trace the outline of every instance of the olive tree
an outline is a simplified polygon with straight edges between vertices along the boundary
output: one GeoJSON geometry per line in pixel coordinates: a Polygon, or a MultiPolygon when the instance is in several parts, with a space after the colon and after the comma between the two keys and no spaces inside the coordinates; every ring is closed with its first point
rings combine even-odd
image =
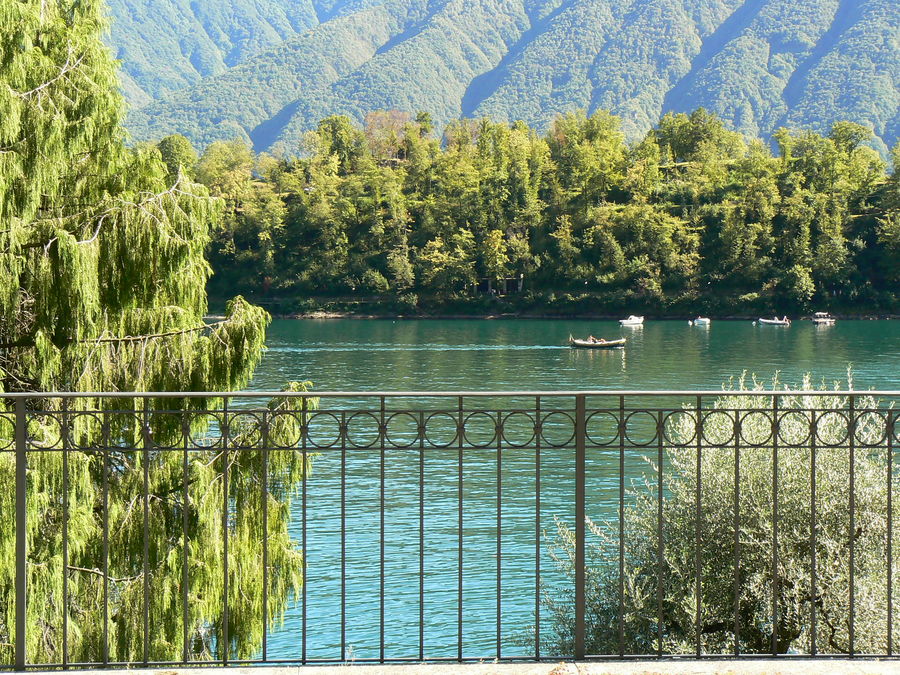
{"type": "MultiPolygon", "coordinates": [[[[898,575],[895,561],[888,565],[889,519],[896,518],[896,501],[889,498],[892,481],[887,410],[871,397],[857,397],[853,416],[846,397],[823,394],[778,396],[777,424],[773,432],[773,397],[760,389],[758,396],[734,396],[725,392],[702,416],[699,444],[695,412],[686,409],[669,416],[660,502],[659,466],[652,462],[642,484],[633,486],[624,519],[624,572],[620,597],[618,519],[587,523],[586,650],[593,655],[619,652],[619,607],[622,600],[624,653],[691,653],[699,646],[706,653],[757,652],[810,652],[814,646],[821,653],[887,653],[888,581],[898,575]]],[[[545,631],[546,649],[573,653],[575,622],[571,591],[560,596],[547,591],[544,600],[554,630],[545,631]]],[[[567,576],[574,577],[575,533],[560,521],[550,551],[567,576]]]]}

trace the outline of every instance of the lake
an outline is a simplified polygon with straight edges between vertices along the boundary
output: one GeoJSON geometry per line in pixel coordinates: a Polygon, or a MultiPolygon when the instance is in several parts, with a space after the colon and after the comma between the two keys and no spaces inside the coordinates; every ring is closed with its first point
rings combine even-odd
{"type": "MultiPolygon", "coordinates": [[[[488,320],[277,320],[269,327],[268,350],[250,387],[257,390],[278,389],[287,380],[311,380],[318,391],[399,391],[645,389],[719,389],[723,383],[744,373],[769,382],[777,372],[781,382],[795,387],[808,372],[816,383],[844,382],[851,366],[854,389],[896,389],[900,384],[900,321],[840,321],[834,326],[818,327],[801,320],[788,327],[755,326],[749,321],[714,321],[710,327],[692,327],[685,321],[649,321],[641,328],[623,328],[611,321],[488,320]],[[567,337],[588,335],[609,338],[627,337],[626,349],[603,351],[575,350],[566,346],[567,337]]],[[[455,657],[461,644],[465,656],[492,656],[500,642],[504,656],[533,654],[526,635],[535,622],[535,546],[541,549],[540,579],[554,593],[568,583],[546,555],[557,517],[573,522],[573,451],[544,448],[541,454],[541,504],[535,515],[535,450],[504,449],[500,468],[495,447],[466,452],[463,461],[463,529],[458,531],[458,451],[414,448],[388,450],[384,463],[385,654],[389,657],[418,657],[421,638],[425,657],[455,657]],[[502,540],[499,572],[496,539],[498,474],[502,490],[502,540]],[[458,582],[460,550],[463,558],[463,632],[458,631],[458,582]],[[497,634],[497,576],[501,578],[501,636],[497,634]],[[419,588],[419,564],[426,574],[419,588]],[[418,622],[422,597],[424,622],[418,622]]],[[[321,450],[307,485],[306,535],[308,572],[303,636],[304,600],[294,599],[282,625],[270,632],[267,658],[300,659],[320,659],[352,658],[379,658],[381,596],[380,453],[376,447],[346,452],[345,514],[341,520],[341,451],[321,450]],[[341,635],[341,533],[346,547],[345,634],[341,635]]],[[[589,456],[588,511],[598,523],[617,514],[618,451],[589,456]]],[[[627,475],[636,479],[649,470],[641,451],[628,454],[627,475]]],[[[292,532],[299,542],[302,528],[298,499],[292,532]]]]}
{"type": "Polygon", "coordinates": [[[622,328],[614,321],[480,320],[275,320],[268,331],[269,350],[253,381],[253,389],[278,388],[285,380],[311,380],[319,391],[378,390],[643,389],[718,389],[726,379],[746,371],[768,380],[778,370],[784,383],[797,383],[806,372],[826,381],[845,380],[848,366],[852,364],[856,388],[889,388],[897,385],[900,362],[900,321],[840,321],[834,326],[815,327],[809,322],[795,321],[791,327],[754,326],[748,321],[716,321],[709,328],[689,327],[686,321],[649,321],[640,329],[622,328]],[[589,333],[605,338],[627,336],[627,349],[608,352],[577,351],[564,346],[569,335],[583,336],[589,333]]]}

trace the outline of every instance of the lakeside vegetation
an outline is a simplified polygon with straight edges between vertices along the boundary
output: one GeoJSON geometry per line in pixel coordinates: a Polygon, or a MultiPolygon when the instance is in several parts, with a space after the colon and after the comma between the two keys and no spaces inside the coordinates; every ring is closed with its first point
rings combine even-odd
{"type": "Polygon", "coordinates": [[[866,143],[872,133],[857,124],[840,122],[825,137],[811,131],[778,131],[776,153],[758,139],[748,141],[701,108],[690,115],[668,115],[638,143],[627,144],[616,117],[605,112],[561,115],[545,137],[521,122],[510,125],[486,120],[462,120],[451,124],[442,140],[435,137],[427,112],[413,117],[395,111],[370,114],[362,130],[340,115],[326,118],[305,138],[300,157],[257,156],[240,140],[212,143],[199,159],[184,136],[167,137],[158,146],[174,180],[180,169],[224,199],[227,209],[210,245],[213,296],[242,292],[279,313],[358,308],[364,313],[477,313],[509,312],[588,314],[641,310],[657,315],[702,312],[717,315],[802,312],[816,307],[855,313],[897,311],[900,276],[900,178],[866,143]]]}
{"type": "MultiPolygon", "coordinates": [[[[666,422],[667,447],[662,467],[653,461],[643,480],[631,486],[621,546],[618,518],[588,523],[589,540],[586,553],[586,653],[615,655],[619,649],[619,615],[623,617],[624,654],[654,654],[659,646],[666,654],[692,654],[696,648],[708,654],[752,653],[887,654],[891,617],[889,591],[899,565],[886,554],[894,544],[891,524],[897,517],[897,503],[890,498],[891,483],[885,480],[893,451],[884,442],[890,426],[882,414],[863,414],[848,422],[848,398],[821,394],[780,396],[777,404],[784,413],[776,425],[759,411],[773,406],[763,387],[740,381],[734,390],[759,392],[756,396],[733,396],[726,390],[703,420],[699,440],[696,420],[688,410],[666,422]],[[866,451],[847,452],[848,435],[866,451]],[[622,581],[618,569],[620,549],[627,560],[622,581]],[[780,442],[776,451],[769,444],[774,434],[780,442]],[[738,433],[733,420],[741,419],[738,433]]],[[[547,653],[572,653],[575,633],[573,594],[568,588],[562,594],[546,593],[543,601],[553,629],[542,634],[547,653]]],[[[569,579],[574,579],[575,543],[573,530],[560,519],[551,546],[552,558],[569,579]]],[[[878,410],[880,401],[862,396],[855,402],[861,409],[878,410]]],[[[812,392],[815,387],[807,376],[797,389],[812,392]]],[[[784,386],[775,380],[772,389],[784,386]]]]}
{"type": "MultiPolygon", "coordinates": [[[[211,227],[221,220],[222,202],[186,176],[171,177],[155,148],[126,146],[117,68],[101,39],[105,26],[105,5],[98,1],[0,0],[0,450],[0,665],[12,665],[14,645],[24,640],[30,663],[127,662],[251,655],[258,645],[265,625],[283,612],[289,595],[301,587],[303,561],[289,533],[290,497],[306,474],[305,459],[288,452],[269,460],[273,479],[263,500],[259,455],[228,459],[201,442],[192,453],[158,452],[155,448],[202,438],[211,418],[187,413],[221,405],[213,399],[25,399],[26,429],[15,428],[11,392],[97,391],[227,391],[244,387],[260,358],[269,315],[238,296],[229,301],[224,319],[208,326],[206,284],[210,271],[205,255],[211,227]],[[15,625],[16,469],[15,436],[21,431],[27,440],[28,634],[16,635],[15,625]],[[233,590],[263,583],[263,542],[268,542],[268,605],[233,590]],[[191,560],[190,590],[182,588],[179,560],[191,560]],[[240,513],[223,528],[222,506],[228,499],[240,513]],[[144,611],[153,621],[146,653],[142,644],[144,611]],[[229,624],[222,599],[227,589],[234,616],[229,624]],[[221,554],[230,535],[229,568],[221,554]],[[178,408],[166,416],[153,410],[178,408]]],[[[259,431],[236,421],[228,428],[236,442],[259,431]]],[[[286,425],[271,425],[271,433],[292,432],[286,425]]]]}

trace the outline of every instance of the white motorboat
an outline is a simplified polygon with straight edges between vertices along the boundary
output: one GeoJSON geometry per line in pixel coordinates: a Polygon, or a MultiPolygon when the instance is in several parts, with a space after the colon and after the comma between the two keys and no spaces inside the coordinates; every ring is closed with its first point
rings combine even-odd
{"type": "Polygon", "coordinates": [[[778,318],[767,319],[763,318],[758,319],[758,324],[763,325],[790,326],[791,322],[786,316],[780,319],[778,318]]]}
{"type": "Polygon", "coordinates": [[[689,321],[689,325],[700,326],[709,326],[711,323],[711,319],[706,317],[698,317],[692,321],[689,321]]]}
{"type": "Polygon", "coordinates": [[[818,325],[834,325],[837,320],[827,312],[815,312],[812,320],[813,324],[818,325]]]}
{"type": "Polygon", "coordinates": [[[620,325],[625,326],[638,326],[643,325],[644,320],[644,316],[637,316],[631,315],[627,318],[619,321],[620,325]]]}

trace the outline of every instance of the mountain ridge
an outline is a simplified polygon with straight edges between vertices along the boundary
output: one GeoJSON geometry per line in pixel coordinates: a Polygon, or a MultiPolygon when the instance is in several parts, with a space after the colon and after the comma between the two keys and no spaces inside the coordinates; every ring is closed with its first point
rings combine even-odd
{"type": "MultiPolygon", "coordinates": [[[[361,124],[368,112],[387,109],[431,112],[439,129],[456,118],[486,116],[498,120],[517,120],[545,129],[556,115],[577,109],[608,109],[622,118],[624,133],[636,140],[668,112],[685,112],[703,106],[746,135],[768,137],[781,125],[824,131],[841,118],[872,128],[874,146],[885,155],[900,134],[900,12],[887,0],[452,0],[230,0],[231,12],[209,10],[212,0],[193,0],[194,20],[205,10],[213,22],[195,42],[183,39],[179,49],[204,67],[188,77],[176,58],[153,73],[149,36],[161,27],[146,23],[138,35],[134,16],[124,26],[116,20],[132,5],[141,5],[146,18],[156,6],[161,23],[187,0],[111,0],[113,19],[110,41],[123,57],[123,88],[131,104],[128,126],[135,140],[152,140],[174,132],[185,133],[197,146],[241,136],[260,150],[279,146],[294,153],[304,134],[328,114],[346,114],[361,124]],[[221,46],[221,54],[202,60],[209,43],[221,46]],[[240,17],[249,17],[242,33],[233,29],[240,17]],[[140,54],[143,60],[129,62],[129,54],[140,54]]],[[[175,47],[164,41],[158,48],[159,60],[175,47]]]]}

